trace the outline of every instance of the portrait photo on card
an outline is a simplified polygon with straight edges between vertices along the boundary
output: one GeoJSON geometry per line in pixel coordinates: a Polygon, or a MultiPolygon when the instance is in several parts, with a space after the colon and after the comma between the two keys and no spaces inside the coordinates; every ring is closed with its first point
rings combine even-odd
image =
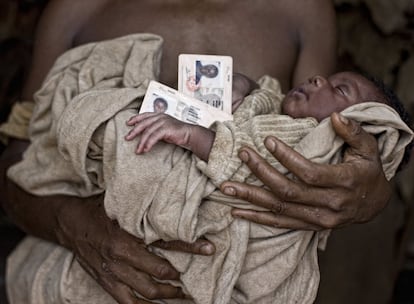
{"type": "Polygon", "coordinates": [[[161,113],[166,113],[168,109],[168,101],[164,98],[153,94],[154,99],[153,100],[153,108],[154,112],[161,113]]]}
{"type": "Polygon", "coordinates": [[[155,81],[151,81],[144,98],[143,102],[141,106],[140,113],[151,112],[164,113],[182,121],[194,124],[199,124],[202,116],[200,112],[202,110],[197,105],[200,101],[190,99],[190,97],[178,92],[178,91],[155,81]]]}
{"type": "Polygon", "coordinates": [[[165,94],[162,91],[158,92],[155,90],[146,93],[145,99],[141,107],[140,111],[141,113],[146,112],[154,112],[170,114],[172,112],[173,112],[176,106],[176,100],[165,94]]]}
{"type": "Polygon", "coordinates": [[[179,57],[179,81],[178,90],[183,93],[189,96],[197,99],[209,105],[226,112],[231,111],[231,98],[232,66],[232,58],[228,56],[202,55],[190,54],[181,54],[179,57]]]}

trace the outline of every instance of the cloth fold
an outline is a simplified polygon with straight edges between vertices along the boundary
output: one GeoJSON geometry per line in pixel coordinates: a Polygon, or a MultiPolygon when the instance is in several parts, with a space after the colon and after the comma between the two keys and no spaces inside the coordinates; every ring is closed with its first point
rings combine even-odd
{"type": "Polygon", "coordinates": [[[9,137],[12,137],[25,140],[29,139],[28,129],[29,123],[33,112],[34,102],[32,101],[21,101],[14,104],[9,115],[8,120],[0,125],[0,140],[3,144],[7,144],[9,137]]]}
{"type": "MultiPolygon", "coordinates": [[[[222,195],[216,188],[222,181],[230,179],[261,185],[236,155],[242,145],[250,145],[282,172],[288,173],[264,148],[263,139],[270,134],[280,137],[312,160],[321,163],[339,161],[341,141],[331,132],[329,141],[321,137],[318,129],[331,129],[328,119],[318,126],[315,119],[294,120],[279,113],[282,96],[277,80],[267,77],[261,78],[261,88],[246,98],[234,116],[234,122],[215,123],[216,139],[208,162],[203,162],[184,149],[160,142],[148,153],[138,156],[133,153],[136,143],[123,140],[129,129],[124,122],[137,112],[149,81],[157,78],[160,67],[162,38],[151,34],[137,34],[117,39],[85,45],[69,51],[59,58],[40,90],[35,96],[36,105],[30,127],[30,138],[32,142],[22,161],[8,170],[9,177],[28,192],[38,195],[64,194],[85,197],[105,192],[105,209],[109,217],[117,220],[123,229],[143,239],[148,244],[160,239],[192,242],[202,235],[216,244],[217,254],[208,257],[164,250],[149,246],[152,251],[165,258],[182,273],[178,284],[199,303],[312,303],[316,296],[319,279],[317,260],[317,247],[328,232],[295,231],[262,226],[231,217],[230,211],[233,206],[252,208],[248,203],[222,195]],[[334,153],[328,154],[332,147],[337,147],[334,153]]],[[[82,269],[72,254],[64,249],[29,236],[9,258],[7,270],[8,293],[12,303],[101,303],[116,303],[82,269]],[[45,286],[49,286],[52,278],[54,290],[44,294],[45,286]],[[24,277],[20,275],[26,268],[28,275],[24,277]]],[[[376,113],[371,107],[350,109],[345,114],[362,122],[367,121],[366,129],[379,137],[381,156],[388,178],[394,174],[403,148],[412,137],[412,133],[389,107],[382,107],[376,113]],[[376,123],[388,125],[381,129],[376,127],[376,123]]],[[[189,300],[161,300],[157,303],[193,303],[189,300]]]]}

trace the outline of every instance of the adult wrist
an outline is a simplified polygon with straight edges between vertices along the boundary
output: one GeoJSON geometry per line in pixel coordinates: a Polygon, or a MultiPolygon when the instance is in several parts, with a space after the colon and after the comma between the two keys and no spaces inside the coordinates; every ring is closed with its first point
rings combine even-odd
{"type": "Polygon", "coordinates": [[[62,246],[70,250],[74,250],[76,247],[76,242],[83,238],[87,238],[88,234],[86,230],[87,225],[89,225],[94,222],[93,218],[97,216],[106,216],[103,209],[103,200],[102,196],[96,196],[85,198],[69,197],[63,197],[59,198],[60,202],[56,209],[55,215],[55,231],[56,241],[62,246]]]}

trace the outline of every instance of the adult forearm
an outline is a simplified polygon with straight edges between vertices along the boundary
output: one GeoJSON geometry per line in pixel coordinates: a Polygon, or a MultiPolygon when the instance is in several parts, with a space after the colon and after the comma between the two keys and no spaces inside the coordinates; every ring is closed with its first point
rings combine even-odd
{"type": "Polygon", "coordinates": [[[10,180],[6,179],[3,185],[2,193],[4,193],[3,203],[3,207],[10,219],[21,229],[27,233],[53,242],[58,242],[57,232],[58,228],[57,215],[61,206],[63,198],[51,197],[37,197],[26,192],[10,180]]]}
{"type": "Polygon", "coordinates": [[[6,183],[6,193],[3,203],[4,210],[13,222],[21,229],[29,234],[61,245],[73,251],[73,239],[70,237],[71,233],[70,223],[75,225],[79,219],[78,215],[87,209],[99,209],[103,201],[101,197],[94,197],[81,200],[79,197],[57,196],[40,197],[29,194],[9,180],[6,183]]]}
{"type": "MultiPolygon", "coordinates": [[[[74,197],[60,196],[53,196],[41,197],[30,194],[26,192],[7,177],[7,171],[9,167],[21,160],[21,155],[28,145],[29,141],[16,140],[12,140],[4,152],[1,157],[0,164],[1,183],[0,187],[2,207],[13,222],[21,229],[29,234],[51,241],[59,243],[69,248],[69,242],[63,242],[61,222],[58,217],[62,215],[63,207],[66,213],[71,210],[72,214],[77,209],[87,207],[79,204],[88,204],[90,205],[98,203],[96,198],[92,198],[82,201],[78,198],[74,197]]],[[[67,218],[71,214],[66,214],[67,218]]]]}
{"type": "Polygon", "coordinates": [[[54,222],[48,215],[52,212],[51,208],[44,208],[40,203],[39,205],[35,203],[35,197],[25,192],[14,183],[7,178],[7,171],[9,167],[21,160],[22,153],[25,150],[29,143],[28,141],[11,140],[5,151],[1,156],[1,186],[0,184],[2,196],[1,200],[3,208],[12,221],[23,230],[28,233],[52,240],[54,239],[52,231],[54,229],[45,229],[52,226],[54,222]]]}
{"type": "MultiPolygon", "coordinates": [[[[6,170],[13,164],[20,160],[21,153],[28,146],[28,141],[16,150],[14,144],[8,146],[8,150],[1,156],[1,183],[0,188],[2,204],[10,217],[20,228],[28,233],[64,246],[74,253],[77,260],[88,273],[116,300],[120,303],[136,303],[136,297],[132,289],[145,297],[170,298],[181,298],[185,296],[180,288],[153,280],[153,276],[161,281],[179,279],[179,273],[166,261],[148,251],[143,241],[121,229],[117,222],[112,220],[106,215],[103,200],[103,195],[86,198],[81,198],[65,196],[56,196],[40,197],[28,194],[11,181],[6,178],[6,170]]],[[[179,242],[158,242],[158,246],[168,250],[176,250],[199,254],[212,255],[215,250],[212,244],[204,240],[200,240],[190,244],[179,242]]]]}

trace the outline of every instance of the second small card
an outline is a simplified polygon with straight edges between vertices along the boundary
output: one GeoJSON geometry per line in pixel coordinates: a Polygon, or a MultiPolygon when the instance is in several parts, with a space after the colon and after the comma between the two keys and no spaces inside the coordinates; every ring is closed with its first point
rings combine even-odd
{"type": "Polygon", "coordinates": [[[184,122],[203,126],[207,128],[211,126],[216,121],[221,121],[232,120],[232,115],[218,109],[212,107],[194,98],[188,96],[156,81],[151,81],[148,88],[139,112],[141,113],[148,112],[160,112],[165,113],[175,118],[184,122]]]}

